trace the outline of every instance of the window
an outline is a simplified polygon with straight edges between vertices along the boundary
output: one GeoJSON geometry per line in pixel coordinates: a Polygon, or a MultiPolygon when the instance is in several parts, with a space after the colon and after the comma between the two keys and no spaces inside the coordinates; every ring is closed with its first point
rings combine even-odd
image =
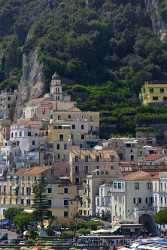
{"type": "Polygon", "coordinates": [[[79,172],[79,167],[77,166],[75,166],[75,173],[78,174],[79,172]]]}
{"type": "Polygon", "coordinates": [[[158,96],[153,96],[153,100],[155,101],[159,100],[158,96]]]}
{"type": "Polygon", "coordinates": [[[134,185],[135,190],[139,190],[139,183],[137,181],[134,185]]]}
{"type": "Polygon", "coordinates": [[[81,135],[81,140],[84,140],[85,136],[84,138],[84,135],[81,135]]]}
{"type": "Polygon", "coordinates": [[[6,186],[4,186],[4,194],[6,194],[6,186]]]}
{"type": "Polygon", "coordinates": [[[81,125],[81,129],[83,130],[84,129],[84,125],[81,125]]]}
{"type": "Polygon", "coordinates": [[[78,156],[75,156],[75,162],[78,162],[79,158],[78,156]]]}
{"type": "Polygon", "coordinates": [[[154,93],[154,89],[152,88],[150,88],[149,91],[150,93],[154,93]]]}
{"type": "Polygon", "coordinates": [[[59,155],[58,153],[57,158],[60,159],[60,154],[59,155]]]}
{"type": "Polygon", "coordinates": [[[73,129],[75,129],[75,125],[73,123],[72,128],[73,129]]]}
{"type": "Polygon", "coordinates": [[[163,97],[163,100],[166,101],[167,101],[167,97],[163,97]]]}
{"type": "Polygon", "coordinates": [[[117,189],[117,184],[118,183],[114,182],[114,189],[117,189]]]}
{"type": "Polygon", "coordinates": [[[85,174],[88,174],[88,166],[85,166],[85,174]]]}
{"type": "Polygon", "coordinates": [[[22,195],[24,195],[24,187],[22,187],[22,195]]]}
{"type": "Polygon", "coordinates": [[[26,189],[27,195],[31,195],[31,188],[27,187],[27,191],[26,189]]]}
{"type": "Polygon", "coordinates": [[[86,156],[85,157],[85,162],[88,162],[88,158],[90,157],[86,156]]]}
{"type": "Polygon", "coordinates": [[[67,218],[68,216],[68,211],[64,211],[64,218],[67,218]]]}
{"type": "Polygon", "coordinates": [[[58,120],[61,120],[61,116],[59,114],[58,116],[58,120]]]}
{"type": "Polygon", "coordinates": [[[33,145],[35,145],[35,141],[33,139],[32,144],[33,145]]]}
{"type": "Polygon", "coordinates": [[[69,201],[68,200],[64,200],[64,206],[68,206],[69,205],[69,201]]]}
{"type": "Polygon", "coordinates": [[[67,144],[64,144],[64,150],[67,150],[67,144]]]}
{"type": "Polygon", "coordinates": [[[28,136],[31,136],[31,131],[28,131],[28,136]]]}
{"type": "Polygon", "coordinates": [[[164,88],[160,88],[160,93],[164,93],[164,88]]]}
{"type": "Polygon", "coordinates": [[[12,193],[12,186],[10,186],[10,196],[12,193]]]}
{"type": "Polygon", "coordinates": [[[134,155],[131,155],[131,161],[134,161],[134,155]]]}
{"type": "Polygon", "coordinates": [[[23,204],[24,206],[24,199],[22,199],[20,201],[22,206],[23,204]]]}
{"type": "Polygon", "coordinates": [[[48,193],[52,193],[52,188],[48,188],[48,193]]]}
{"type": "Polygon", "coordinates": [[[78,185],[80,184],[80,181],[78,176],[76,179],[75,177],[75,184],[78,185]]]}
{"type": "Polygon", "coordinates": [[[147,196],[145,200],[145,201],[147,205],[148,201],[147,196]]]}
{"type": "Polygon", "coordinates": [[[52,201],[50,200],[48,200],[48,204],[50,208],[52,205],[52,201]]]}
{"type": "Polygon", "coordinates": [[[147,183],[147,189],[150,190],[152,189],[152,183],[147,183]]]}
{"type": "Polygon", "coordinates": [[[66,187],[64,187],[64,193],[68,194],[66,193],[68,193],[68,188],[66,187]]]}
{"type": "Polygon", "coordinates": [[[68,119],[71,119],[71,115],[68,115],[68,119]]]}
{"type": "Polygon", "coordinates": [[[100,157],[98,156],[96,156],[96,161],[99,162],[100,157]]]}
{"type": "Polygon", "coordinates": [[[31,203],[30,199],[27,199],[27,205],[30,206],[31,204],[31,203]]]}
{"type": "Polygon", "coordinates": [[[60,134],[59,137],[60,141],[63,141],[63,134],[60,134]]]}
{"type": "Polygon", "coordinates": [[[136,200],[137,199],[133,198],[133,203],[136,204],[136,200]]]}
{"type": "Polygon", "coordinates": [[[122,187],[121,183],[118,183],[118,189],[121,189],[122,187]]]}
{"type": "Polygon", "coordinates": [[[57,150],[61,149],[60,148],[60,144],[57,144],[57,150]]]}
{"type": "Polygon", "coordinates": [[[142,200],[139,196],[138,201],[138,203],[141,204],[142,200]]]}
{"type": "Polygon", "coordinates": [[[22,131],[20,131],[19,134],[20,137],[22,137],[22,131]]]}
{"type": "Polygon", "coordinates": [[[161,205],[163,202],[163,198],[161,196],[161,205]]]}

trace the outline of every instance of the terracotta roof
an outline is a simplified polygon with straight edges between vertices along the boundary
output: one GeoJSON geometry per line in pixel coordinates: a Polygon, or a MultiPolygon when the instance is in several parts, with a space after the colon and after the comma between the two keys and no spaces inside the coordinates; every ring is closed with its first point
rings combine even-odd
{"type": "Polygon", "coordinates": [[[159,172],[149,172],[141,171],[138,171],[134,172],[124,176],[124,180],[129,181],[133,181],[135,180],[138,181],[136,180],[140,181],[145,180],[158,179],[159,177],[159,172]]]}
{"type": "Polygon", "coordinates": [[[18,119],[16,124],[18,125],[29,126],[33,128],[41,128],[42,126],[42,121],[36,121],[38,120],[34,121],[36,120],[24,119],[18,119]]]}
{"type": "Polygon", "coordinates": [[[82,111],[78,108],[74,106],[75,107],[71,107],[68,111],[74,112],[78,112],[82,111]]]}
{"type": "Polygon", "coordinates": [[[50,97],[43,97],[41,98],[35,98],[31,100],[27,103],[26,102],[26,107],[29,106],[39,105],[40,104],[44,102],[45,101],[50,101],[50,97]]]}
{"type": "Polygon", "coordinates": [[[155,154],[151,154],[145,157],[145,160],[148,161],[154,161],[160,159],[162,156],[158,154],[154,153],[155,154]]]}
{"type": "Polygon", "coordinates": [[[96,160],[96,157],[99,156],[99,161],[107,160],[112,161],[118,161],[119,158],[116,151],[108,149],[99,150],[91,149],[90,150],[86,149],[81,149],[77,147],[73,147],[70,153],[71,153],[72,157],[78,156],[81,160],[84,160],[87,155],[89,161],[90,160],[96,160]]]}
{"type": "Polygon", "coordinates": [[[26,168],[24,168],[18,169],[14,175],[19,176],[39,176],[44,173],[51,169],[53,167],[45,167],[47,166],[40,167],[36,166],[38,167],[26,168]]]}

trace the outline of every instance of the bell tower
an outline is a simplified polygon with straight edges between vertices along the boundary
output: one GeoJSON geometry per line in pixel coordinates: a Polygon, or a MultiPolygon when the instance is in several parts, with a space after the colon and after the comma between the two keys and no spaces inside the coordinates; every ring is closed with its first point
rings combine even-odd
{"type": "Polygon", "coordinates": [[[54,76],[53,74],[50,88],[50,95],[57,101],[62,101],[63,97],[62,92],[62,84],[61,86],[62,81],[60,76],[56,73],[54,73],[54,76]]]}

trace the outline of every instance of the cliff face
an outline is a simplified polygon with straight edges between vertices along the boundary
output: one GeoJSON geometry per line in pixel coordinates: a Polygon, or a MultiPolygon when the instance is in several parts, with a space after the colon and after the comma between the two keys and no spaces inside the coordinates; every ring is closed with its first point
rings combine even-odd
{"type": "Polygon", "coordinates": [[[167,22],[164,21],[161,15],[161,6],[162,2],[165,6],[166,3],[165,0],[159,1],[161,0],[145,0],[146,10],[150,16],[152,23],[153,32],[157,35],[158,35],[161,41],[167,41],[167,22]]]}
{"type": "Polygon", "coordinates": [[[38,48],[31,50],[30,51],[23,54],[22,73],[23,71],[22,76],[20,82],[18,90],[17,107],[17,111],[18,115],[20,114],[25,102],[26,102],[33,98],[37,98],[43,96],[43,95],[45,91],[45,86],[43,70],[43,65],[40,63],[38,58],[39,50],[38,48]]]}

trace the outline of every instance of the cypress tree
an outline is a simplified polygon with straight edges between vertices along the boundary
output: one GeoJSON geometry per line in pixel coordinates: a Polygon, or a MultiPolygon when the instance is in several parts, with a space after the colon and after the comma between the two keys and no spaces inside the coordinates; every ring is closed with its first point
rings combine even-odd
{"type": "Polygon", "coordinates": [[[35,183],[33,187],[34,198],[32,208],[34,208],[34,213],[33,211],[34,217],[35,219],[43,225],[43,221],[44,219],[48,219],[52,217],[52,214],[50,210],[49,211],[50,206],[49,201],[47,198],[46,193],[46,187],[47,185],[46,180],[42,179],[41,179],[35,183]]]}

